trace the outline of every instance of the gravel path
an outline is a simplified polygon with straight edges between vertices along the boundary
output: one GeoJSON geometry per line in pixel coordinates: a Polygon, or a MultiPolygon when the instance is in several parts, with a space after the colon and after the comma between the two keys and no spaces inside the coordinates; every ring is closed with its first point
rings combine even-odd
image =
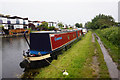
{"type": "Polygon", "coordinates": [[[117,65],[113,62],[111,57],[110,56],[108,52],[102,43],[99,37],[95,34],[98,42],[101,48],[103,55],[104,55],[104,59],[107,65],[109,72],[111,78],[118,78],[118,72],[117,65]]]}

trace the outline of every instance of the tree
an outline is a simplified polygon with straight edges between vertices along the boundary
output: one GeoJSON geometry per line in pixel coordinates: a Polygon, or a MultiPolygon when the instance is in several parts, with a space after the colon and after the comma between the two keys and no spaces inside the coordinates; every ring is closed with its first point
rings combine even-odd
{"type": "Polygon", "coordinates": [[[84,27],[82,25],[82,23],[78,24],[80,25],[79,29],[80,28],[84,27]]]}
{"type": "Polygon", "coordinates": [[[78,23],[75,24],[76,27],[80,27],[80,24],[78,23]]]}
{"type": "Polygon", "coordinates": [[[64,26],[61,21],[60,23],[58,23],[59,28],[60,27],[64,27],[64,26]]]}
{"type": "Polygon", "coordinates": [[[92,28],[92,22],[89,22],[85,23],[85,28],[90,29],[92,28]]]}
{"type": "Polygon", "coordinates": [[[80,23],[76,23],[75,26],[79,28],[82,28],[82,23],[78,24],[80,23]]]}
{"type": "Polygon", "coordinates": [[[41,22],[43,23],[39,26],[40,30],[48,30],[48,23],[46,22],[41,22]]]}
{"type": "Polygon", "coordinates": [[[87,28],[96,29],[101,29],[110,27],[116,24],[115,23],[115,22],[113,17],[109,15],[100,14],[98,15],[95,17],[93,17],[95,18],[91,20],[93,21],[85,24],[85,25],[87,28]]]}
{"type": "Polygon", "coordinates": [[[33,30],[35,29],[35,25],[33,23],[29,23],[28,26],[30,28],[33,30]]]}

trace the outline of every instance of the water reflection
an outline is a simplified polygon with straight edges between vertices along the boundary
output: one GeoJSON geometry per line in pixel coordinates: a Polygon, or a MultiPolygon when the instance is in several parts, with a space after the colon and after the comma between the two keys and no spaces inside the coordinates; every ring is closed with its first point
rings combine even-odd
{"type": "MultiPolygon", "coordinates": [[[[29,78],[29,79],[33,78],[37,75],[39,74],[40,69],[50,65],[47,61],[46,63],[46,60],[40,60],[42,61],[31,62],[30,67],[30,68],[25,70],[24,74],[22,76],[23,80],[25,78],[29,78]]],[[[52,61],[51,58],[46,59],[50,62],[52,61]]]]}
{"type": "Polygon", "coordinates": [[[20,76],[23,72],[23,69],[20,68],[19,63],[23,60],[22,53],[23,50],[27,50],[28,49],[28,45],[26,43],[25,39],[22,37],[16,37],[12,38],[2,38],[2,78],[16,78],[20,76]]]}
{"type": "Polygon", "coordinates": [[[2,37],[0,37],[0,80],[2,77],[2,37]]]}
{"type": "MultiPolygon", "coordinates": [[[[33,62],[31,62],[30,66],[31,66],[30,68],[25,70],[21,68],[20,67],[19,65],[22,60],[23,62],[23,58],[22,54],[23,50],[27,50],[29,47],[26,42],[24,38],[22,37],[16,37],[12,38],[2,38],[2,78],[20,78],[22,76],[24,78],[32,78],[38,74],[40,73],[38,71],[40,70],[41,66],[42,68],[49,65],[49,63],[48,63],[44,60],[33,62]]],[[[50,57],[48,60],[51,62],[50,57]]],[[[28,38],[29,40],[29,37],[28,38]]]]}

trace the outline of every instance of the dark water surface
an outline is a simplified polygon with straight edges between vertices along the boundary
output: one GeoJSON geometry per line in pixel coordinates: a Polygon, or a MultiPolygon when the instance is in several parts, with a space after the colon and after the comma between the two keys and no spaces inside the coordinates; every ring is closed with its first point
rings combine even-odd
{"type": "Polygon", "coordinates": [[[23,69],[20,68],[19,64],[23,59],[22,54],[23,50],[27,50],[28,48],[28,46],[24,38],[22,37],[16,37],[12,38],[2,38],[2,78],[16,78],[20,77],[21,74],[23,74],[23,69]]]}

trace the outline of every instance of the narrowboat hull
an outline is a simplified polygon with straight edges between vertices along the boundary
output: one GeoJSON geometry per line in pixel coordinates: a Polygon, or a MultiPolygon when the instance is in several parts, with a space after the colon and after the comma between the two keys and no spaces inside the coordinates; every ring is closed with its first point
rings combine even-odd
{"type": "Polygon", "coordinates": [[[21,68],[25,68],[29,66],[31,62],[33,62],[43,60],[48,58],[53,59],[57,59],[57,57],[58,51],[64,48],[66,50],[67,50],[67,46],[76,40],[78,40],[82,34],[82,30],[80,30],[76,31],[62,32],[57,33],[55,32],[36,32],[30,33],[30,44],[28,43],[30,47],[30,48],[26,53],[24,50],[23,55],[24,59],[20,64],[21,68]],[[28,55],[25,55],[26,54],[28,55]]]}

